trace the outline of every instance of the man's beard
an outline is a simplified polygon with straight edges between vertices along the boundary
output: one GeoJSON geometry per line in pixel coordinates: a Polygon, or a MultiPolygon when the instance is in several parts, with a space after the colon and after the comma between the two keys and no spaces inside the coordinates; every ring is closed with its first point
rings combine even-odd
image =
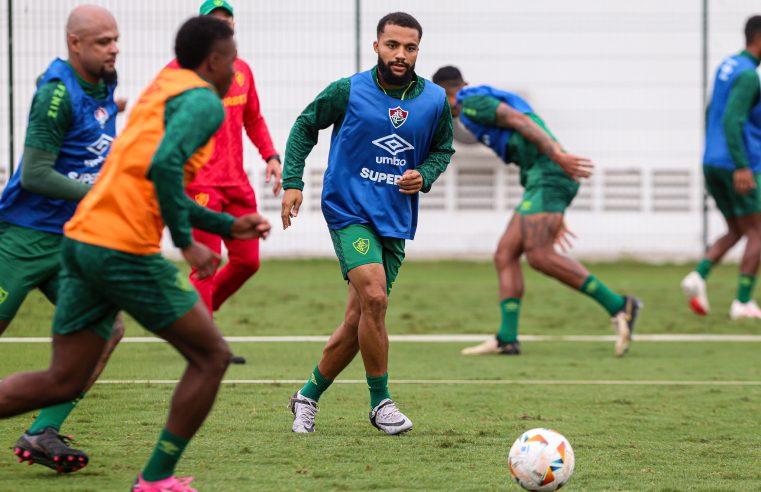
{"type": "Polygon", "coordinates": [[[416,76],[414,71],[415,65],[409,66],[404,75],[398,76],[393,73],[390,66],[391,63],[387,64],[383,63],[379,55],[377,66],[382,79],[386,84],[394,86],[404,86],[409,84],[413,79],[416,76]]]}
{"type": "Polygon", "coordinates": [[[108,85],[116,84],[118,79],[116,70],[107,70],[104,66],[100,71],[99,76],[104,83],[108,85]]]}

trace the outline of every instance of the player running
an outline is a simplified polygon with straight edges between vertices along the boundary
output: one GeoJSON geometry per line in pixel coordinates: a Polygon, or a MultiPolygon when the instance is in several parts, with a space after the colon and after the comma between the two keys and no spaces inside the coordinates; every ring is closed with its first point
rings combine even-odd
{"type": "MultiPolygon", "coordinates": [[[[0,198],[0,335],[7,328],[30,291],[38,287],[53,304],[57,303],[63,226],[97,178],[116,132],[116,116],[123,101],[115,101],[117,42],[119,34],[115,19],[109,11],[93,5],[82,5],[70,12],[66,26],[68,60],[55,59],[39,79],[30,110],[23,155],[20,164],[0,198]]],[[[81,392],[73,400],[43,409],[30,427],[18,440],[13,449],[20,462],[41,464],[62,472],[73,472],[87,465],[89,459],[85,452],[69,447],[69,439],[59,434],[62,424],[97,378],[125,329],[118,319],[101,358],[81,392]]]]}
{"type": "Polygon", "coordinates": [[[761,319],[761,309],[752,298],[761,252],[761,135],[760,83],[757,69],[761,55],[761,16],[752,16],[745,25],[746,49],[727,58],[720,64],[715,76],[712,97],[706,112],[706,133],[703,169],[706,190],[713,198],[727,224],[728,231],[713,243],[696,268],[683,279],[681,285],[689,300],[689,306],[697,315],[706,315],[710,311],[705,282],[713,266],[742,238],[747,238],[741,263],[736,296],[730,307],[729,316],[734,320],[746,318],[761,319]]]}
{"type": "Polygon", "coordinates": [[[242,239],[267,236],[270,225],[257,214],[248,214],[238,218],[205,210],[186,197],[184,187],[211,156],[212,138],[225,117],[219,94],[225,94],[234,76],[235,43],[232,30],[223,22],[206,16],[188,20],[177,33],[175,50],[181,69],[164,69],[145,90],[130,115],[126,128],[115,141],[102,175],[64,228],[60,295],[53,324],[53,356],[49,370],[11,375],[0,382],[0,417],[5,418],[75,397],[85,385],[110,335],[116,313],[121,309],[176,348],[189,363],[174,393],[167,423],[149,460],[133,487],[133,492],[192,491],[189,478],[178,479],[173,472],[181,454],[209,412],[230,359],[230,351],[198,295],[177,268],[160,255],[160,240],[165,223],[175,244],[201,277],[212,274],[219,257],[192,238],[190,225],[228,237],[242,239]]]}
{"type": "Polygon", "coordinates": [[[419,191],[428,192],[436,179],[446,168],[453,153],[451,113],[444,92],[434,84],[416,75],[414,70],[423,28],[410,14],[398,12],[384,16],[378,24],[374,49],[378,56],[377,67],[331,83],[298,117],[287,142],[284,172],[283,228],[289,227],[302,202],[304,161],[316,144],[319,130],[334,126],[321,203],[344,279],[350,284],[345,318],[325,346],[322,357],[304,386],[291,398],[289,406],[294,415],[292,430],[298,433],[313,432],[319,397],[360,351],[370,392],[370,423],[387,434],[396,434],[411,429],[412,421],[400,412],[388,392],[388,337],[385,324],[388,295],[404,258],[405,240],[414,238],[417,222],[419,191]]]}
{"type": "MultiPolygon", "coordinates": [[[[266,183],[273,181],[273,193],[277,196],[281,188],[281,162],[273,144],[267,125],[261,113],[258,96],[252,71],[248,64],[239,57],[234,61],[235,75],[230,88],[223,98],[226,114],[225,120],[215,136],[215,147],[211,158],[185,190],[198,204],[216,212],[225,212],[235,216],[258,212],[255,194],[243,165],[243,127],[266,163],[266,183]]],[[[242,241],[225,237],[224,242],[228,252],[229,262],[213,275],[200,279],[193,270],[190,275],[190,280],[211,312],[215,311],[249,279],[260,267],[258,239],[242,241]]],[[[225,0],[205,0],[200,7],[200,14],[214,17],[224,21],[234,30],[233,6],[225,0]]],[[[221,253],[222,238],[218,235],[194,228],[193,233],[194,240],[205,245],[217,254],[221,253]]],[[[177,67],[176,59],[169,65],[177,67]]]]}
{"type": "Polygon", "coordinates": [[[524,252],[531,267],[589,296],[599,303],[611,317],[617,336],[614,352],[620,357],[628,350],[640,305],[636,298],[620,295],[610,289],[575,260],[555,252],[555,242],[565,244],[569,237],[562,217],[579,189],[578,179],[590,176],[594,167],[588,159],[565,152],[550,131],[528,103],[516,94],[488,86],[468,87],[459,70],[447,65],[434,74],[433,81],[445,89],[452,108],[452,112],[479,141],[490,148],[506,163],[514,163],[520,167],[520,181],[524,189],[524,195],[497,247],[494,259],[499,283],[501,326],[495,337],[461,352],[466,355],[502,354],[520,355],[518,336],[519,315],[524,288],[520,259],[524,252]]]}

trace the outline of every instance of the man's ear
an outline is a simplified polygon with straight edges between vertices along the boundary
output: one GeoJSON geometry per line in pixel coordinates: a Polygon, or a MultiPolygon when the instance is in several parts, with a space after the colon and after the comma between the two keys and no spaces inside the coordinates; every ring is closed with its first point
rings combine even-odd
{"type": "Polygon", "coordinates": [[[68,33],[67,34],[67,42],[68,46],[72,48],[74,52],[78,52],[78,47],[80,43],[80,38],[76,34],[68,33]]]}

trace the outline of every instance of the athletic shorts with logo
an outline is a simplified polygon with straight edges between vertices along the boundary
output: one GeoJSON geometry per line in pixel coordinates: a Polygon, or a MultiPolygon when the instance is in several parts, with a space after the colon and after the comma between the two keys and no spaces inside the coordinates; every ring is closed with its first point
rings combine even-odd
{"type": "Polygon", "coordinates": [[[336,254],[338,258],[343,278],[348,281],[348,272],[359,266],[374,263],[382,264],[386,275],[387,289],[389,294],[405,256],[405,239],[379,236],[372,227],[362,224],[353,224],[337,230],[331,229],[330,232],[336,254]]]}
{"type": "Polygon", "coordinates": [[[0,221],[0,320],[12,320],[31,289],[39,288],[50,301],[55,304],[57,297],[62,235],[41,231],[0,221]]]}
{"type": "Polygon", "coordinates": [[[148,330],[155,332],[167,327],[187,313],[200,298],[186,278],[175,266],[159,254],[147,255],[135,255],[64,238],[62,248],[62,268],[60,274],[60,293],[53,323],[53,333],[58,334],[68,334],[87,329],[106,339],[110,338],[114,321],[118,311],[124,310],[148,330]]]}
{"type": "Polygon", "coordinates": [[[534,164],[522,177],[525,184],[524,194],[516,209],[519,214],[524,215],[543,213],[564,213],[575,197],[579,188],[579,183],[570,178],[553,162],[547,156],[541,155],[534,164]]]}
{"type": "Polygon", "coordinates": [[[734,170],[714,167],[705,165],[703,168],[706,190],[713,198],[718,208],[725,218],[739,217],[746,216],[761,212],[761,173],[754,173],[756,188],[749,191],[748,195],[741,195],[734,190],[734,170]]]}

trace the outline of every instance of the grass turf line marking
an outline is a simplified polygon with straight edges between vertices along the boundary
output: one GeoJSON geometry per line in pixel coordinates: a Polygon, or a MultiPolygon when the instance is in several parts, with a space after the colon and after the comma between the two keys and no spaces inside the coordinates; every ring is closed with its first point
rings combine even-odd
{"type": "MultiPolygon", "coordinates": [[[[633,341],[640,342],[732,342],[738,343],[761,342],[761,335],[675,334],[650,334],[648,335],[633,335],[633,341]]],[[[389,342],[407,342],[430,343],[480,342],[494,335],[453,334],[455,335],[389,335],[389,342]]],[[[228,342],[243,343],[294,343],[317,342],[323,343],[328,340],[329,336],[230,336],[225,338],[228,342]]],[[[612,342],[616,341],[616,336],[576,335],[553,336],[549,335],[521,335],[520,342],[612,342]]],[[[0,337],[0,343],[47,343],[51,342],[51,337],[0,337]]],[[[124,337],[120,343],[165,343],[162,339],[154,337],[124,337]]]]}
{"type": "MultiPolygon", "coordinates": [[[[633,380],[432,380],[394,380],[392,384],[423,384],[428,385],[435,384],[458,385],[573,385],[626,386],[647,386],[651,385],[662,386],[761,386],[761,381],[709,381],[633,380]]],[[[303,384],[303,379],[253,379],[249,380],[223,380],[221,384],[260,385],[303,384]]],[[[172,385],[177,384],[179,380],[98,380],[95,384],[118,385],[172,385]]],[[[367,380],[336,380],[332,384],[367,384],[367,380]]]]}

